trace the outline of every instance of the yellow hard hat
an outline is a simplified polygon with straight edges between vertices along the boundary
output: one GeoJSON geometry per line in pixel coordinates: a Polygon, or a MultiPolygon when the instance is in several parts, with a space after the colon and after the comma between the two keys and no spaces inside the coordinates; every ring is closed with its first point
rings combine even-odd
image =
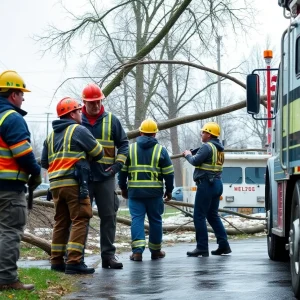
{"type": "Polygon", "coordinates": [[[18,89],[22,91],[23,92],[30,92],[30,90],[26,89],[26,86],[23,79],[22,78],[16,71],[11,70],[7,70],[0,74],[0,92],[5,92],[9,90],[10,89],[18,89]]]}
{"type": "Polygon", "coordinates": [[[201,130],[213,135],[214,136],[218,137],[219,135],[220,137],[220,126],[215,122],[209,122],[205,124],[201,130]]]}
{"type": "Polygon", "coordinates": [[[157,133],[159,131],[158,128],[157,124],[154,120],[150,119],[147,119],[142,122],[140,128],[139,126],[139,131],[143,133],[157,133]]]}

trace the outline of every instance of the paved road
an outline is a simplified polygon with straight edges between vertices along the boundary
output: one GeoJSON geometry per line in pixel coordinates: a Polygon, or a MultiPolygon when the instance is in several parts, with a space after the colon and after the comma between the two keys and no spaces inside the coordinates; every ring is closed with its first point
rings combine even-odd
{"type": "MultiPolygon", "coordinates": [[[[80,291],[74,294],[69,295],[63,299],[86,299],[133,300],[137,299],[152,300],[171,300],[175,299],[186,300],[198,299],[204,300],[208,299],[219,300],[249,300],[275,300],[294,299],[292,291],[288,264],[269,261],[266,251],[266,242],[265,238],[234,241],[230,242],[233,252],[231,256],[216,256],[193,258],[186,257],[186,250],[193,250],[194,245],[188,244],[182,244],[165,248],[167,254],[166,258],[156,261],[151,261],[149,251],[145,251],[143,262],[133,262],[128,259],[128,253],[120,256],[124,264],[124,270],[111,270],[103,269],[99,266],[93,276],[80,277],[80,291]]],[[[209,248],[214,249],[216,245],[212,244],[209,248]]]]}
{"type": "MultiPolygon", "coordinates": [[[[186,252],[195,249],[193,244],[178,244],[173,247],[168,247],[164,249],[167,253],[166,258],[156,261],[151,261],[148,249],[144,252],[143,262],[133,262],[129,260],[129,253],[125,253],[119,256],[124,265],[124,269],[116,270],[102,269],[100,264],[92,276],[76,276],[76,280],[79,280],[79,292],[69,295],[64,298],[70,300],[88,299],[129,300],[141,299],[146,300],[191,300],[195,299],[204,300],[210,299],[215,300],[287,300],[294,299],[291,284],[288,263],[279,263],[269,260],[267,255],[265,238],[230,241],[233,254],[226,256],[216,256],[192,258],[186,256],[186,252]]],[[[49,261],[19,261],[19,267],[27,267],[34,266],[44,268],[50,268],[49,261]]],[[[88,265],[97,265],[100,260],[100,255],[87,257],[86,261],[88,265]]],[[[216,244],[210,244],[211,250],[216,248],[216,244]]]]}

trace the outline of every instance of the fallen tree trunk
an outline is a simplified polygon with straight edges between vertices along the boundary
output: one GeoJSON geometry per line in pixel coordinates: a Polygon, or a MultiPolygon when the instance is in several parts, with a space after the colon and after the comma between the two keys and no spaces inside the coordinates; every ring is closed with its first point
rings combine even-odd
{"type": "MultiPolygon", "coordinates": [[[[184,231],[195,231],[194,225],[163,225],[163,231],[166,232],[179,231],[177,230],[184,231]]],[[[267,227],[263,224],[258,224],[260,225],[253,226],[246,228],[241,229],[244,233],[249,234],[253,234],[263,232],[266,228],[267,227]]],[[[118,222],[128,226],[131,226],[131,220],[127,218],[121,217],[117,217],[118,222]]],[[[226,231],[228,235],[236,235],[241,234],[241,231],[237,230],[233,228],[227,228],[226,231]]],[[[145,223],[144,228],[149,231],[149,225],[145,223]]],[[[208,226],[208,232],[213,232],[212,228],[208,226]]],[[[93,214],[97,216],[97,213],[94,209],[93,214]]]]}
{"type": "MultiPolygon", "coordinates": [[[[22,241],[38,247],[43,250],[49,255],[51,254],[51,244],[46,240],[29,233],[25,233],[22,239],[22,241]]],[[[262,232],[266,229],[266,225],[260,224],[259,225],[253,226],[239,230],[232,228],[227,228],[226,231],[228,235],[234,235],[241,234],[241,231],[246,234],[253,234],[257,233],[262,232]]],[[[163,225],[163,232],[186,231],[195,231],[194,225],[163,225]]],[[[234,212],[224,209],[219,209],[219,211],[227,213],[250,219],[265,220],[265,218],[254,217],[234,212]]],[[[54,208],[54,203],[51,201],[43,201],[34,199],[34,204],[40,206],[49,207],[54,208]]],[[[175,201],[170,201],[164,204],[170,204],[176,206],[190,207],[193,208],[193,204],[175,201]]],[[[117,216],[117,222],[131,227],[131,219],[117,216]]],[[[34,197],[38,197],[46,194],[46,191],[34,191],[34,197]]],[[[149,230],[149,224],[144,224],[145,230],[149,230]]],[[[93,210],[93,215],[98,216],[97,210],[93,210]]],[[[208,232],[213,232],[212,228],[208,226],[208,232]]]]}
{"type": "Polygon", "coordinates": [[[34,246],[36,246],[43,250],[49,255],[51,255],[51,244],[47,241],[46,240],[36,236],[30,233],[24,233],[22,240],[22,241],[30,244],[34,246]]]}

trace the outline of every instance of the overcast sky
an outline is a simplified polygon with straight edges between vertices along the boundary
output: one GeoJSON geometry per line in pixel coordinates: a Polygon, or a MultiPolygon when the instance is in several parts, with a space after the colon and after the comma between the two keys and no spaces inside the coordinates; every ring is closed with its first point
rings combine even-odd
{"type": "MultiPolygon", "coordinates": [[[[53,0],[11,0],[7,1],[1,1],[0,20],[2,27],[1,33],[0,62],[0,72],[9,69],[16,70],[24,79],[28,88],[33,92],[26,94],[25,102],[22,108],[29,112],[27,120],[45,120],[45,112],[51,112],[55,117],[55,102],[64,96],[58,92],[57,97],[48,111],[47,108],[51,100],[56,89],[66,78],[78,75],[78,66],[80,59],[79,57],[71,57],[67,66],[51,53],[48,53],[42,57],[40,52],[41,46],[31,38],[35,35],[42,35],[44,30],[49,23],[53,23],[59,27],[64,27],[69,22],[66,18],[66,14],[58,4],[53,0]]],[[[253,33],[247,40],[238,45],[229,41],[224,41],[225,50],[223,49],[222,63],[223,67],[230,68],[239,65],[243,57],[247,56],[252,46],[259,42],[264,47],[266,38],[268,35],[279,51],[280,38],[283,31],[287,26],[289,21],[285,19],[282,14],[282,10],[277,4],[277,0],[255,0],[256,7],[261,11],[255,21],[259,24],[256,28],[257,32],[253,33]]],[[[80,6],[85,1],[75,0],[63,2],[80,10],[80,6]]],[[[110,0],[105,0],[106,4],[110,0]]]]}

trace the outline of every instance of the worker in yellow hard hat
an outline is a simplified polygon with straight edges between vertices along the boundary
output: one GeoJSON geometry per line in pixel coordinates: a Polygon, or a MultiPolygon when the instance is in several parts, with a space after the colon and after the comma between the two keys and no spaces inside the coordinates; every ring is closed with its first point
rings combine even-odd
{"type": "Polygon", "coordinates": [[[8,70],[0,73],[0,145],[1,151],[0,166],[1,170],[0,175],[0,248],[0,291],[8,289],[21,290],[33,290],[35,285],[29,284],[24,284],[19,281],[17,271],[17,261],[19,257],[19,251],[21,238],[23,234],[27,219],[27,204],[25,196],[26,186],[33,191],[41,182],[41,177],[40,173],[41,169],[36,160],[30,144],[30,134],[26,123],[23,117],[27,114],[21,107],[24,100],[24,93],[29,92],[21,76],[16,71],[8,70]]]}
{"type": "Polygon", "coordinates": [[[149,221],[149,241],[148,246],[151,253],[151,259],[159,259],[165,257],[165,252],[161,250],[162,246],[162,215],[164,206],[163,201],[163,196],[167,201],[171,200],[174,177],[174,172],[172,163],[166,149],[159,144],[155,137],[158,130],[157,123],[151,119],[144,120],[139,128],[140,134],[135,143],[129,145],[129,155],[125,164],[119,174],[119,185],[122,192],[122,196],[129,199],[129,208],[132,220],[131,228],[132,246],[132,254],[129,260],[136,261],[141,261],[146,244],[144,228],[144,222],[146,213],[149,221]]]}
{"type": "Polygon", "coordinates": [[[209,256],[208,243],[208,235],[206,221],[207,220],[213,229],[217,239],[218,249],[210,252],[213,255],[220,255],[232,253],[228,242],[227,235],[222,222],[218,214],[219,202],[220,197],[223,191],[223,186],[221,178],[222,171],[222,167],[224,160],[224,148],[218,138],[220,135],[220,126],[214,122],[207,122],[201,130],[201,135],[203,144],[198,150],[196,154],[192,155],[191,151],[185,150],[182,155],[187,159],[187,161],[195,167],[193,178],[197,186],[194,207],[194,222],[196,233],[196,238],[197,244],[196,248],[192,251],[187,252],[187,256],[193,257],[202,256],[206,257],[209,256]]]}

